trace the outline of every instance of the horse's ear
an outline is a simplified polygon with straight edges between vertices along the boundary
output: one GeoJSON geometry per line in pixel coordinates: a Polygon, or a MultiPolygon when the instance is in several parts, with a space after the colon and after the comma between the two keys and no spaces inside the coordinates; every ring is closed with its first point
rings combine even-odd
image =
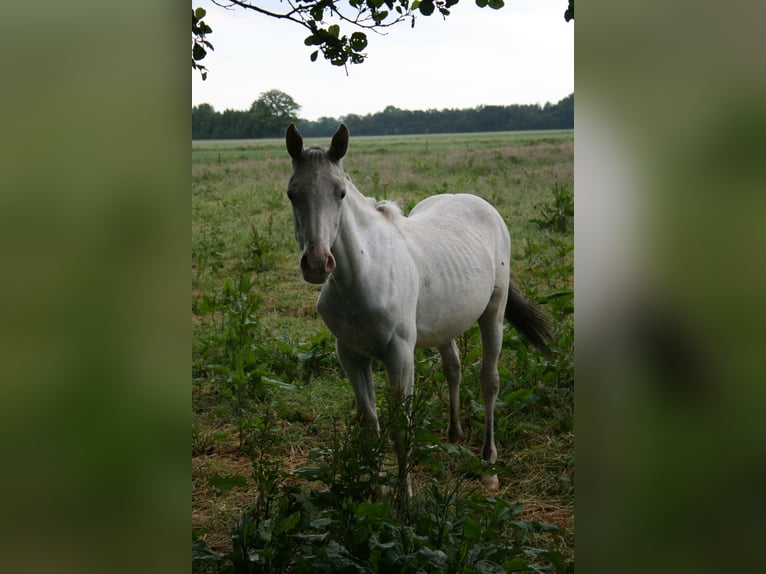
{"type": "Polygon", "coordinates": [[[328,154],[329,157],[332,161],[337,162],[344,157],[348,149],[349,137],[349,132],[347,127],[345,124],[341,124],[332,139],[331,145],[328,154]]]}
{"type": "Polygon", "coordinates": [[[293,159],[297,161],[300,157],[303,150],[303,140],[295,125],[291,123],[288,128],[286,134],[286,146],[288,152],[293,159]]]}

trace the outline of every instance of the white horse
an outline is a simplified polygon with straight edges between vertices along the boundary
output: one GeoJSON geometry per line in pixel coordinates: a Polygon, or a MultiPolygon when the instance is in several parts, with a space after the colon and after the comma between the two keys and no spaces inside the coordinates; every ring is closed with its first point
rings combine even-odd
{"type": "MultiPolygon", "coordinates": [[[[494,439],[494,408],[499,386],[497,363],[501,351],[504,315],[532,344],[547,352],[548,328],[544,314],[519,294],[510,281],[510,237],[504,220],[491,205],[479,197],[468,194],[431,196],[418,204],[406,218],[392,202],[378,202],[361,194],[344,172],[341,161],[348,149],[349,131],[343,123],[333,137],[329,151],[319,147],[304,149],[302,137],[292,123],[286,133],[286,145],[294,169],[287,191],[293,208],[295,235],[300,248],[300,268],[305,281],[323,284],[317,305],[319,313],[336,338],[339,359],[353,387],[358,411],[362,421],[379,431],[371,363],[373,357],[383,362],[393,394],[403,400],[413,393],[415,347],[438,347],[451,401],[447,440],[455,443],[462,435],[459,413],[460,362],[455,338],[478,320],[483,348],[480,382],[485,411],[482,459],[495,464],[498,455],[494,439]]],[[[399,467],[399,478],[408,485],[406,448],[401,428],[392,431],[399,467]]],[[[490,491],[499,489],[498,475],[482,476],[482,482],[490,491]]]]}

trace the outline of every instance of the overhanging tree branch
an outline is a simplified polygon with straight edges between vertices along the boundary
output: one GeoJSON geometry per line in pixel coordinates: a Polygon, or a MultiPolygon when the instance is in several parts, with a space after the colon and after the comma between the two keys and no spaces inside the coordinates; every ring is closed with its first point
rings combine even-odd
{"type": "MultiPolygon", "coordinates": [[[[265,0],[210,0],[217,6],[230,10],[239,8],[280,20],[287,20],[303,27],[310,33],[304,40],[305,45],[317,47],[309,56],[315,62],[320,52],[333,65],[346,67],[348,63],[359,64],[366,60],[367,32],[372,31],[383,35],[385,29],[409,20],[414,28],[417,16],[429,16],[437,12],[445,18],[450,14],[450,8],[460,0],[281,0],[281,4],[285,9],[281,11],[264,7],[265,0]],[[356,29],[350,35],[341,33],[341,24],[356,29]]],[[[193,56],[192,67],[201,71],[204,80],[207,71],[199,62],[206,54],[205,48],[214,49],[204,35],[212,31],[201,19],[206,13],[199,7],[193,14],[193,56]],[[201,36],[199,24],[205,27],[201,36]]],[[[503,8],[505,0],[473,0],[478,7],[503,8]]],[[[574,0],[569,0],[565,16],[567,21],[574,19],[574,0]]]]}

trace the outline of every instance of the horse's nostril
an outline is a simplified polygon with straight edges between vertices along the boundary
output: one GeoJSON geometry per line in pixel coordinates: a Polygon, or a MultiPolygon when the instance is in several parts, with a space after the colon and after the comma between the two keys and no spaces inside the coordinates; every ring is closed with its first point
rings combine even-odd
{"type": "Polygon", "coordinates": [[[300,267],[303,272],[313,275],[321,274],[323,271],[326,275],[330,273],[336,268],[336,262],[332,254],[328,251],[323,253],[322,252],[310,254],[308,252],[303,254],[300,259],[300,267]]]}

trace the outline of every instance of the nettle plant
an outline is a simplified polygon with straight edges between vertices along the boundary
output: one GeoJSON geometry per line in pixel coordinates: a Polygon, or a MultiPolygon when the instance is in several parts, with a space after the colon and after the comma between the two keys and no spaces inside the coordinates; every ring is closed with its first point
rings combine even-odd
{"type": "Polygon", "coordinates": [[[294,386],[281,380],[270,368],[274,360],[274,352],[280,348],[264,343],[264,338],[260,331],[257,313],[261,303],[255,292],[253,280],[246,274],[240,274],[236,280],[226,279],[222,288],[209,295],[203,295],[196,307],[197,315],[208,318],[210,327],[207,333],[200,337],[198,352],[200,356],[197,368],[207,375],[219,395],[228,405],[231,417],[238,428],[240,449],[244,448],[248,432],[255,414],[261,411],[261,404],[268,400],[270,389],[276,387],[286,390],[294,390],[294,386]]]}
{"type": "MultiPolygon", "coordinates": [[[[348,420],[343,430],[336,433],[331,448],[313,448],[306,466],[289,473],[281,469],[268,444],[274,435],[263,425],[253,454],[258,494],[255,503],[245,510],[231,531],[231,551],[213,552],[197,532],[193,532],[193,571],[295,573],[332,572],[440,572],[463,573],[486,572],[572,572],[574,565],[550,547],[559,528],[543,522],[520,519],[522,505],[480,494],[471,469],[483,463],[466,448],[444,444],[422,428],[411,428],[415,451],[430,452],[428,463],[436,467],[441,458],[440,477],[431,478],[404,511],[379,495],[381,486],[396,483],[381,463],[385,439],[348,420]]],[[[429,401],[415,397],[407,408],[422,409],[429,401]]],[[[385,415],[380,422],[388,425],[385,415]]]]}
{"type": "Polygon", "coordinates": [[[539,212],[541,217],[531,220],[543,229],[549,229],[561,233],[565,233],[572,230],[574,218],[574,197],[570,188],[563,184],[557,182],[553,184],[552,193],[552,200],[548,201],[537,206],[539,212]]]}

